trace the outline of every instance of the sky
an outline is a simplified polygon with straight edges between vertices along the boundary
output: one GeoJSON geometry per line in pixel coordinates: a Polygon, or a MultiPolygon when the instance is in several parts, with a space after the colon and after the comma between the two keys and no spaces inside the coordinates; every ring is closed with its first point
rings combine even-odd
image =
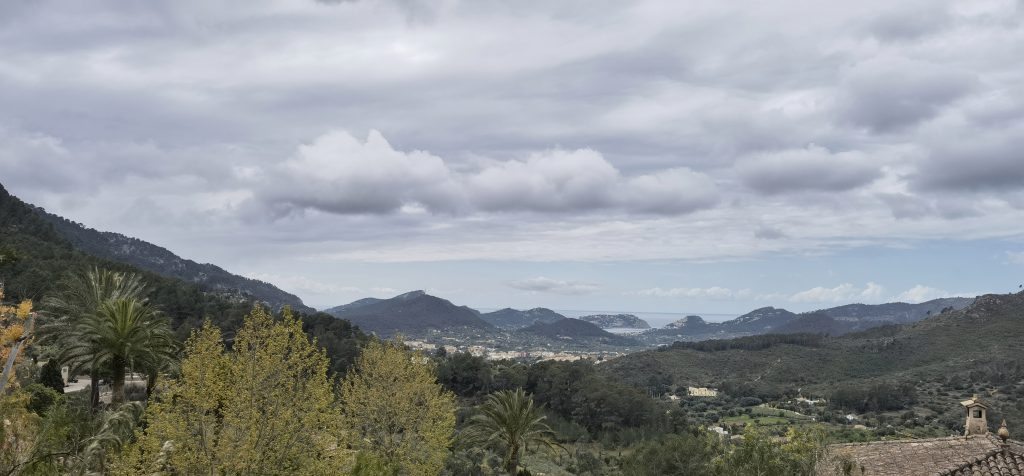
{"type": "Polygon", "coordinates": [[[736,314],[767,305],[802,311],[855,302],[878,303],[1016,290],[1024,276],[1024,4],[1012,1],[615,1],[371,0],[301,1],[133,0],[74,2],[15,0],[0,3],[0,183],[23,199],[88,226],[142,238],[194,260],[273,283],[318,308],[421,289],[469,306],[736,314]]]}

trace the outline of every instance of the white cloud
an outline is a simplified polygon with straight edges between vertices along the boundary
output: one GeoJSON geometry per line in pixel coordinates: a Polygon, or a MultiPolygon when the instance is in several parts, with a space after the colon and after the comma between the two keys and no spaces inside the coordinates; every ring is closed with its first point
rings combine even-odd
{"type": "Polygon", "coordinates": [[[245,170],[245,176],[266,176],[269,180],[260,192],[264,201],[283,211],[314,209],[337,214],[384,214],[411,208],[436,213],[506,212],[515,211],[574,213],[602,210],[673,215],[686,213],[713,206],[719,199],[714,181],[706,175],[680,166],[634,177],[625,177],[598,152],[591,149],[564,150],[556,149],[533,153],[523,160],[485,161],[476,171],[458,172],[442,158],[423,151],[404,152],[397,150],[378,131],[372,130],[364,142],[343,131],[332,131],[299,148],[295,155],[271,174],[260,174],[245,170]]]}
{"type": "Polygon", "coordinates": [[[706,288],[665,288],[657,287],[636,291],[634,294],[642,296],[667,297],[702,298],[717,299],[749,298],[752,294],[749,289],[735,290],[723,287],[714,286],[706,288]]]}
{"type": "Polygon", "coordinates": [[[570,295],[578,295],[591,294],[597,291],[600,287],[595,284],[576,281],[557,280],[541,276],[537,277],[518,280],[507,283],[510,287],[524,291],[570,295]]]}
{"type": "Polygon", "coordinates": [[[309,294],[330,296],[335,295],[350,295],[364,293],[361,288],[354,286],[345,286],[317,281],[303,276],[295,275],[283,275],[268,273],[257,273],[247,276],[251,278],[270,283],[286,291],[304,295],[309,295],[309,294]]]}
{"type": "Polygon", "coordinates": [[[309,144],[300,146],[295,156],[288,160],[273,177],[273,181],[264,191],[267,200],[275,204],[285,204],[299,208],[311,208],[334,213],[386,213],[394,211],[409,203],[421,204],[437,211],[449,211],[458,207],[461,200],[459,188],[447,166],[441,158],[422,151],[404,152],[395,150],[379,132],[374,130],[369,133],[364,142],[343,131],[335,131],[324,134],[309,144]]]}
{"type": "Polygon", "coordinates": [[[883,287],[873,282],[867,282],[864,287],[857,287],[850,283],[844,283],[831,288],[821,287],[815,287],[804,291],[798,292],[790,296],[789,300],[793,302],[816,303],[850,302],[859,300],[866,302],[877,302],[884,291],[883,287]]]}
{"type": "Polygon", "coordinates": [[[934,299],[946,297],[953,297],[958,295],[939,289],[919,284],[892,298],[899,302],[918,303],[934,299]]]}

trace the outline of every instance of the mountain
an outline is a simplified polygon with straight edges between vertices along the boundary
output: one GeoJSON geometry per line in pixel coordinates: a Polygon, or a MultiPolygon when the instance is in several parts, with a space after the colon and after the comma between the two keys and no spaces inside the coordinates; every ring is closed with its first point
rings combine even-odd
{"type": "MultiPolygon", "coordinates": [[[[654,376],[667,376],[674,386],[715,386],[734,396],[753,396],[772,398],[793,394],[802,387],[804,393],[828,397],[841,388],[871,389],[883,384],[914,386],[921,405],[958,411],[957,401],[976,393],[984,393],[1001,414],[1024,425],[1024,407],[1017,404],[1024,399],[1024,366],[1024,297],[1023,293],[980,296],[965,308],[932,315],[914,323],[899,325],[885,325],[836,337],[806,334],[775,334],[696,342],[681,342],[656,350],[627,355],[602,364],[602,370],[642,388],[654,376]]],[[[830,316],[822,313],[806,314],[807,323],[831,325],[830,316]]]]}
{"type": "Polygon", "coordinates": [[[729,321],[718,323],[708,323],[698,316],[688,316],[683,319],[676,321],[660,329],[652,329],[643,333],[638,337],[649,344],[661,344],[670,343],[677,340],[703,340],[717,338],[727,338],[776,332],[778,328],[796,319],[798,315],[789,311],[772,307],[764,307],[752,311],[729,321]]]}
{"type": "Polygon", "coordinates": [[[323,312],[333,315],[354,309],[367,305],[376,303],[385,300],[383,299],[369,297],[354,301],[350,303],[338,306],[324,310],[323,312]]]}
{"type": "Polygon", "coordinates": [[[535,308],[523,311],[507,308],[500,310],[481,314],[480,317],[485,321],[499,328],[512,329],[516,329],[528,326],[538,322],[545,323],[549,323],[557,321],[566,317],[554,311],[544,308],[535,308]]]}
{"type": "Polygon", "coordinates": [[[680,331],[684,331],[689,334],[694,335],[708,333],[715,325],[705,321],[701,316],[693,315],[689,315],[684,318],[668,324],[663,329],[668,330],[671,332],[680,331]]]}
{"type": "Polygon", "coordinates": [[[854,331],[859,330],[858,321],[841,321],[830,316],[823,312],[812,312],[814,313],[801,314],[789,321],[773,329],[771,332],[779,334],[795,334],[802,333],[835,335],[840,335],[854,331]]]}
{"type": "Polygon", "coordinates": [[[578,319],[584,321],[592,323],[604,329],[615,328],[648,329],[651,326],[646,321],[632,314],[598,314],[579,317],[578,319]]]}
{"type": "Polygon", "coordinates": [[[942,298],[915,304],[904,303],[900,302],[875,305],[851,304],[818,311],[839,320],[878,321],[883,321],[900,324],[915,322],[931,315],[939,314],[945,311],[962,309],[974,302],[973,298],[955,297],[957,298],[942,298]]]}
{"type": "Polygon", "coordinates": [[[874,305],[852,304],[798,314],[780,308],[768,307],[759,308],[732,320],[719,323],[708,323],[698,316],[690,316],[661,328],[649,330],[639,337],[649,344],[664,344],[679,340],[692,341],[712,339],[722,339],[763,334],[820,333],[836,335],[860,331],[883,325],[912,323],[931,316],[964,308],[973,302],[973,298],[942,298],[916,304],[902,303],[890,303],[874,305]]]}
{"type": "Polygon", "coordinates": [[[584,341],[595,341],[615,345],[629,345],[636,344],[635,340],[607,332],[594,324],[577,319],[565,318],[554,322],[546,323],[537,323],[519,330],[518,332],[532,334],[554,339],[584,341]]]}
{"type": "Polygon", "coordinates": [[[326,310],[328,314],[351,321],[362,329],[386,335],[401,333],[412,333],[435,329],[466,328],[480,330],[488,330],[494,327],[481,319],[477,311],[464,306],[457,306],[449,301],[427,294],[423,291],[413,291],[387,299],[364,299],[326,310]]]}
{"type": "Polygon", "coordinates": [[[280,289],[269,283],[233,274],[213,264],[203,264],[182,258],[166,249],[139,239],[116,233],[99,231],[47,212],[41,208],[34,208],[40,217],[51,224],[56,232],[70,243],[74,248],[92,256],[123,263],[167,277],[195,283],[208,292],[220,293],[232,297],[263,302],[275,309],[279,309],[287,305],[298,311],[310,313],[316,310],[307,306],[296,296],[280,289]]]}

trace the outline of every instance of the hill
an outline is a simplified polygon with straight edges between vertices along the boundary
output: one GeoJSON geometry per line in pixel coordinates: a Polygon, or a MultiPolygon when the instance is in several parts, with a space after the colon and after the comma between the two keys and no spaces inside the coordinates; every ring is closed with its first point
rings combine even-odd
{"type": "MultiPolygon", "coordinates": [[[[52,221],[43,217],[40,210],[11,195],[0,184],[0,253],[4,258],[0,263],[0,279],[9,300],[33,299],[38,302],[58,288],[61,279],[69,273],[82,271],[95,267],[140,274],[149,289],[148,298],[168,319],[177,336],[183,340],[207,318],[221,329],[229,340],[241,325],[243,316],[252,309],[254,299],[243,294],[211,291],[198,283],[161,275],[126,263],[92,255],[77,248],[57,230],[52,221]]],[[[356,356],[358,347],[366,338],[360,330],[346,322],[321,313],[304,313],[298,308],[305,330],[326,348],[332,363],[332,371],[342,373],[356,356]]]]}
{"type": "MultiPolygon", "coordinates": [[[[919,400],[936,403],[934,411],[959,411],[955,401],[973,393],[985,393],[999,413],[1024,424],[1024,368],[1020,357],[1024,351],[1024,293],[1007,295],[984,295],[965,308],[946,312],[907,325],[886,325],[837,337],[806,334],[771,334],[733,339],[678,343],[656,350],[627,355],[603,364],[602,369],[622,380],[644,388],[651,380],[662,379],[676,386],[715,386],[730,394],[770,399],[793,394],[801,388],[804,393],[831,397],[844,388],[870,389],[882,384],[911,385],[919,400]]],[[[816,313],[815,322],[829,322],[816,313]]]]}
{"type": "Polygon", "coordinates": [[[213,264],[195,262],[181,257],[164,248],[142,240],[117,233],[99,231],[50,213],[40,208],[34,208],[38,215],[51,224],[56,232],[70,243],[74,248],[92,256],[123,263],[167,277],[195,283],[207,291],[247,300],[262,301],[275,310],[287,305],[300,312],[316,312],[307,306],[296,296],[280,289],[269,283],[233,274],[213,264]]]}
{"type": "Polygon", "coordinates": [[[917,304],[901,303],[890,303],[874,305],[852,304],[797,314],[781,308],[767,307],[756,309],[732,320],[719,323],[708,323],[698,316],[689,316],[659,329],[652,329],[639,337],[649,345],[666,344],[679,340],[688,341],[731,338],[772,333],[821,333],[836,335],[860,331],[888,324],[907,324],[935,315],[964,308],[973,302],[973,298],[941,298],[917,304]]]}
{"type": "Polygon", "coordinates": [[[517,329],[532,325],[538,322],[545,323],[551,323],[565,318],[565,316],[546,308],[535,308],[527,310],[518,310],[509,308],[481,314],[480,317],[485,321],[497,327],[507,329],[517,329]]]}
{"type": "Polygon", "coordinates": [[[603,329],[614,328],[649,329],[651,325],[642,319],[632,314],[597,314],[579,317],[578,319],[595,324],[603,329]]]}
{"type": "Polygon", "coordinates": [[[970,298],[954,297],[956,298],[941,298],[916,304],[912,304],[900,302],[875,305],[851,304],[818,311],[838,320],[875,321],[882,321],[899,324],[915,322],[932,315],[940,314],[944,311],[963,309],[972,303],[974,299],[970,298]]]}
{"type": "Polygon", "coordinates": [[[423,291],[413,291],[387,299],[365,299],[326,310],[328,314],[351,321],[362,329],[384,335],[390,335],[400,333],[416,333],[431,329],[442,329],[465,328],[483,330],[489,330],[494,327],[481,319],[478,312],[465,306],[457,306],[449,301],[427,294],[423,291]]]}
{"type": "Polygon", "coordinates": [[[632,339],[607,332],[594,324],[577,319],[565,318],[555,322],[547,323],[537,323],[519,330],[519,333],[538,335],[552,339],[583,341],[596,341],[607,344],[616,345],[633,345],[637,342],[632,339]]]}

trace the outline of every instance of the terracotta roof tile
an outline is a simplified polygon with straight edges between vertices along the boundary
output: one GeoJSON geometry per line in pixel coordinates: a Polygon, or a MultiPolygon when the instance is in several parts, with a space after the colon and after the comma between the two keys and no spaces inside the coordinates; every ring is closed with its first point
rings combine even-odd
{"type": "Polygon", "coordinates": [[[853,475],[876,476],[886,476],[947,475],[1024,476],[1024,450],[1024,444],[1012,440],[1004,452],[999,439],[991,435],[976,435],[972,436],[830,445],[827,457],[819,467],[818,474],[823,475],[842,475],[837,465],[844,459],[853,463],[856,469],[853,475]]]}

